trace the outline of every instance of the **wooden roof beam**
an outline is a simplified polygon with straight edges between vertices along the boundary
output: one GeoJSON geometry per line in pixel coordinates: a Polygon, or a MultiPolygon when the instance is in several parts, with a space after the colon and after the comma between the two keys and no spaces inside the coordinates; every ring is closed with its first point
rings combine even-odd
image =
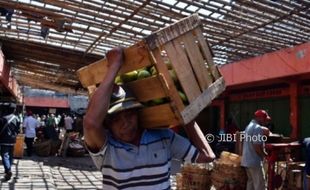
{"type": "Polygon", "coordinates": [[[0,38],[0,40],[3,44],[3,50],[7,58],[12,59],[21,55],[23,57],[27,57],[31,59],[35,59],[39,61],[44,61],[60,65],[60,64],[71,65],[70,67],[76,69],[91,63],[98,60],[102,58],[102,56],[89,54],[83,57],[83,53],[58,47],[51,46],[46,44],[42,44],[24,41],[22,40],[15,40],[11,39],[9,40],[0,38]]]}
{"type": "MultiPolygon", "coordinates": [[[[54,71],[56,70],[52,70],[45,68],[41,68],[43,67],[38,68],[23,64],[24,65],[21,64],[13,66],[14,69],[19,69],[24,71],[25,72],[30,72],[39,74],[44,75],[47,77],[50,77],[54,79],[55,80],[59,80],[59,78],[65,78],[63,79],[73,80],[77,82],[78,81],[77,76],[73,73],[63,72],[60,70],[54,71]]],[[[68,84],[73,85],[76,83],[68,82],[65,80],[61,81],[64,83],[70,83],[68,84]]]]}
{"type": "Polygon", "coordinates": [[[17,66],[19,67],[15,67],[13,71],[14,76],[28,76],[28,78],[30,78],[37,79],[41,81],[45,81],[49,83],[57,83],[60,85],[66,85],[72,87],[74,87],[79,83],[77,79],[75,79],[65,78],[64,75],[60,74],[52,74],[45,71],[39,70],[38,69],[30,71],[31,70],[24,70],[26,69],[22,66],[17,66]]]}
{"type": "Polygon", "coordinates": [[[51,90],[67,94],[82,95],[87,95],[87,92],[82,90],[76,90],[72,88],[65,87],[56,85],[49,83],[43,82],[39,80],[36,80],[30,79],[27,77],[22,77],[18,76],[16,78],[20,84],[27,85],[28,85],[34,88],[37,88],[51,90]]]}
{"type": "Polygon", "coordinates": [[[294,10],[289,12],[288,13],[281,16],[276,19],[270,21],[257,26],[249,30],[246,30],[242,32],[238,33],[238,34],[221,41],[216,44],[213,45],[223,44],[221,43],[223,43],[239,37],[247,33],[249,33],[258,29],[267,26],[265,25],[269,25],[280,21],[294,14],[298,14],[303,11],[309,8],[310,7],[304,7],[298,10],[294,10]]]}
{"type": "Polygon", "coordinates": [[[60,81],[56,80],[56,77],[48,76],[43,75],[38,73],[34,74],[30,74],[29,72],[26,72],[20,69],[14,69],[13,72],[14,77],[24,77],[35,80],[41,81],[46,83],[50,83],[56,85],[62,86],[70,88],[74,88],[74,89],[78,88],[82,88],[79,82],[77,81],[68,81],[71,79],[67,79],[68,82],[58,82],[60,81]]]}
{"type": "Polygon", "coordinates": [[[72,22],[72,20],[63,16],[63,15],[55,13],[55,12],[47,10],[43,7],[34,6],[30,4],[18,2],[6,1],[0,1],[0,7],[8,8],[22,11],[23,12],[29,13],[30,15],[34,14],[34,13],[38,15],[47,16],[50,18],[58,19],[62,19],[68,22],[72,22]]]}
{"type": "Polygon", "coordinates": [[[121,22],[116,26],[110,30],[108,34],[103,33],[86,49],[85,54],[89,52],[98,41],[101,40],[102,37],[106,38],[111,35],[112,35],[113,31],[114,32],[125,23],[130,19],[142,9],[152,0],[146,0],[143,4],[133,11],[133,13],[127,17],[121,22]]]}

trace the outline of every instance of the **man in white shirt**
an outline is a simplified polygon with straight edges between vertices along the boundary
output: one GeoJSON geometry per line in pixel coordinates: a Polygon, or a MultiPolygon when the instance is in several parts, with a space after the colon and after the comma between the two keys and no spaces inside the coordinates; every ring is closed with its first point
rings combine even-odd
{"type": "Polygon", "coordinates": [[[27,154],[28,156],[32,156],[32,150],[34,139],[36,136],[36,127],[37,129],[40,125],[40,124],[37,119],[34,118],[32,113],[30,110],[27,115],[29,116],[24,120],[24,121],[23,125],[25,134],[25,141],[27,148],[27,154]]]}
{"type": "Polygon", "coordinates": [[[65,117],[64,121],[65,119],[65,126],[66,132],[72,132],[73,128],[73,122],[74,122],[71,116],[69,114],[65,117]]]}

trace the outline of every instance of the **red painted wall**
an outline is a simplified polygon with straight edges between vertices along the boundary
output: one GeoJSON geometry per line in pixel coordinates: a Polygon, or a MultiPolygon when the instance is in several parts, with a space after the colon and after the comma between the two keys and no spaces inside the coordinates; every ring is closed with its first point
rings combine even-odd
{"type": "Polygon", "coordinates": [[[13,77],[12,76],[10,72],[11,68],[9,64],[6,64],[4,55],[1,49],[0,50],[0,81],[2,88],[14,97],[19,102],[21,102],[22,96],[19,85],[18,84],[15,78],[13,77]]]}
{"type": "Polygon", "coordinates": [[[1,83],[5,85],[6,86],[8,86],[9,82],[10,68],[8,64],[5,64],[5,59],[1,49],[0,50],[0,77],[1,83]]]}
{"type": "Polygon", "coordinates": [[[290,99],[290,119],[291,133],[290,135],[293,139],[298,138],[299,132],[299,118],[298,97],[300,93],[305,94],[309,93],[309,89],[305,87],[300,88],[299,80],[303,77],[309,80],[310,72],[310,42],[297,46],[280,50],[275,52],[269,53],[253,58],[225,65],[219,69],[224,77],[227,87],[234,87],[237,89],[242,86],[245,86],[249,88],[258,84],[268,84],[270,85],[282,82],[281,79],[286,78],[285,82],[288,84],[289,88],[265,89],[253,92],[253,90],[248,92],[245,91],[239,94],[230,94],[226,92],[229,101],[240,101],[246,99],[268,98],[273,97],[288,96],[290,99]],[[300,76],[298,77],[290,77],[292,76],[300,76]]]}
{"type": "Polygon", "coordinates": [[[280,97],[290,96],[289,88],[276,88],[274,89],[259,90],[246,92],[231,94],[229,96],[229,101],[233,102],[236,101],[251,100],[267,98],[280,97]]]}
{"type": "Polygon", "coordinates": [[[18,84],[16,79],[11,75],[9,78],[9,82],[8,86],[9,90],[16,98],[16,99],[18,102],[22,102],[22,95],[19,84],[18,84]]]}
{"type": "Polygon", "coordinates": [[[24,104],[27,106],[40,107],[57,108],[69,108],[69,103],[67,99],[54,98],[48,97],[24,97],[24,104]]]}
{"type": "Polygon", "coordinates": [[[310,73],[310,42],[303,44],[290,48],[288,48],[271,53],[264,54],[264,55],[230,64],[227,64],[221,67],[220,70],[225,80],[227,86],[231,86],[236,85],[261,81],[271,79],[303,74],[310,73]]]}

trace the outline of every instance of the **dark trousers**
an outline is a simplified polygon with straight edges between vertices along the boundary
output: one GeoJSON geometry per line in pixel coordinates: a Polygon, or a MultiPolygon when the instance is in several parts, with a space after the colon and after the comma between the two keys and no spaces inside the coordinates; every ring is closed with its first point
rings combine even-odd
{"type": "Polygon", "coordinates": [[[26,149],[27,152],[27,155],[30,156],[32,156],[33,144],[34,138],[27,138],[26,136],[25,141],[25,143],[27,147],[27,151],[26,149]]]}
{"type": "Polygon", "coordinates": [[[5,173],[11,172],[11,167],[13,163],[13,156],[14,146],[12,145],[1,145],[1,155],[2,161],[5,171],[5,173]]]}

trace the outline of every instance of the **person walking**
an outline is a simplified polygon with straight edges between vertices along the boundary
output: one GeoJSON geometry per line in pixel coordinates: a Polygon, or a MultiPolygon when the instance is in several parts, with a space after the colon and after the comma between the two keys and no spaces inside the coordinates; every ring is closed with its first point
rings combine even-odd
{"type": "Polygon", "coordinates": [[[11,166],[12,168],[13,160],[14,145],[16,142],[16,136],[18,135],[20,128],[19,129],[20,123],[18,118],[16,115],[16,104],[14,103],[6,103],[1,105],[2,109],[2,115],[0,121],[0,140],[1,156],[5,174],[4,177],[4,181],[7,181],[11,179],[12,173],[11,166]]]}
{"type": "Polygon", "coordinates": [[[71,114],[67,114],[65,117],[64,121],[65,125],[66,132],[68,133],[73,131],[73,124],[74,122],[71,116],[71,114]]]}
{"type": "Polygon", "coordinates": [[[34,118],[32,113],[30,110],[27,115],[28,115],[24,121],[23,125],[25,129],[24,128],[25,134],[25,142],[27,147],[27,151],[26,151],[28,156],[32,156],[32,152],[34,139],[36,136],[36,128],[40,127],[40,123],[34,118]]]}

